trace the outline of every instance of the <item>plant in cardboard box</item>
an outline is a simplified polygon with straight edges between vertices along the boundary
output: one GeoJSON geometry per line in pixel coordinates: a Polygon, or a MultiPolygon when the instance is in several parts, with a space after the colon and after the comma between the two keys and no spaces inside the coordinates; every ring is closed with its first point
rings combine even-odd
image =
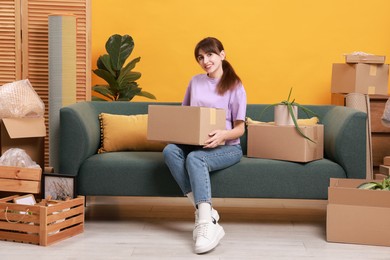
{"type": "Polygon", "coordinates": [[[390,177],[387,178],[377,182],[376,181],[372,181],[363,183],[357,187],[360,189],[373,190],[383,190],[390,191],[390,177]]]}
{"type": "Polygon", "coordinates": [[[92,99],[96,101],[131,101],[136,95],[152,99],[157,99],[154,95],[141,89],[136,81],[141,77],[141,73],[132,71],[140,60],[140,56],[134,59],[124,66],[125,62],[132,52],[134,47],[134,42],[131,36],[125,35],[113,34],[107,41],[105,47],[108,54],[101,55],[97,61],[97,69],[93,70],[94,73],[106,81],[109,85],[96,85],[91,89],[94,91],[92,99]]]}
{"type": "Polygon", "coordinates": [[[274,106],[274,117],[275,125],[294,125],[299,135],[312,142],[315,142],[305,135],[301,130],[298,123],[298,109],[303,110],[308,117],[312,116],[318,124],[318,117],[316,113],[309,109],[295,102],[294,98],[291,102],[290,99],[292,91],[292,87],[286,100],[276,103],[270,105],[264,108],[260,115],[260,119],[264,112],[270,108],[274,106]]]}

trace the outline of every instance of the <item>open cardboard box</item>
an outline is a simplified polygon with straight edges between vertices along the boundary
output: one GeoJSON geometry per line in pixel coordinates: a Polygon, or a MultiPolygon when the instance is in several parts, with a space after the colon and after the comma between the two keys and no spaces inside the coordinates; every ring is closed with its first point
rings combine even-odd
{"type": "Polygon", "coordinates": [[[356,188],[361,184],[369,181],[365,179],[339,179],[331,178],[328,190],[327,221],[327,241],[332,242],[352,243],[359,244],[385,246],[390,246],[390,191],[374,190],[364,190],[356,188]]]}
{"type": "Polygon", "coordinates": [[[209,108],[203,107],[182,106],[168,105],[149,105],[148,110],[148,121],[147,140],[162,141],[173,143],[193,145],[204,145],[206,140],[210,138],[208,134],[214,130],[221,129],[226,129],[226,113],[224,109],[209,108]]]}
{"type": "Polygon", "coordinates": [[[0,156],[9,149],[12,148],[19,148],[24,150],[31,158],[34,161],[41,166],[42,169],[44,169],[44,139],[46,135],[46,131],[44,118],[43,117],[39,118],[6,118],[0,119],[0,156]]]}
{"type": "Polygon", "coordinates": [[[300,135],[295,128],[295,126],[279,126],[268,124],[250,124],[248,127],[248,133],[247,156],[258,158],[283,160],[299,162],[306,162],[324,158],[323,157],[323,133],[324,129],[323,125],[319,124],[311,126],[300,126],[301,131],[307,136],[312,139],[315,143],[311,142],[300,135]]]}

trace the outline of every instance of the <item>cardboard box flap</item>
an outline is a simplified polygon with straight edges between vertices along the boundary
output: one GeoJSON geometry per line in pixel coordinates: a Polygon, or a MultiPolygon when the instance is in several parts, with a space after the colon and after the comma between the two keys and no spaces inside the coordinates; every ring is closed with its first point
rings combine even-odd
{"type": "Polygon", "coordinates": [[[5,127],[11,139],[18,138],[42,137],[46,136],[46,129],[44,121],[44,118],[3,118],[2,120],[5,127]]]}

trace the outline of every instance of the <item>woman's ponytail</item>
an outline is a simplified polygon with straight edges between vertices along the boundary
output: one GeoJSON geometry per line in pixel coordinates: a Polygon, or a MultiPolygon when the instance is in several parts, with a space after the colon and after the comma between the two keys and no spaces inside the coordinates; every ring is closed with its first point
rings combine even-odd
{"type": "Polygon", "coordinates": [[[239,84],[241,83],[241,79],[239,77],[236,73],[231,64],[225,59],[222,62],[223,74],[220,81],[218,85],[218,90],[219,94],[224,94],[225,92],[234,88],[239,84]]]}

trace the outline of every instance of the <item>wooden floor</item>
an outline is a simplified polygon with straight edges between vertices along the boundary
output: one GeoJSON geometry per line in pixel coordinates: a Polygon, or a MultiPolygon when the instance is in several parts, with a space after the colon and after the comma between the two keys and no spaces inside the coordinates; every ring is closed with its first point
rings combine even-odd
{"type": "Polygon", "coordinates": [[[194,218],[194,211],[186,198],[126,198],[101,197],[97,198],[88,198],[88,205],[86,209],[86,220],[84,233],[47,247],[12,242],[0,241],[0,260],[31,259],[37,260],[86,259],[187,259],[197,258],[219,260],[238,259],[373,259],[390,259],[390,247],[368,246],[326,242],[325,226],[326,212],[326,201],[238,199],[214,199],[214,205],[221,215],[220,224],[224,227],[226,235],[217,248],[205,255],[196,255],[193,251],[192,231],[194,218]]]}

